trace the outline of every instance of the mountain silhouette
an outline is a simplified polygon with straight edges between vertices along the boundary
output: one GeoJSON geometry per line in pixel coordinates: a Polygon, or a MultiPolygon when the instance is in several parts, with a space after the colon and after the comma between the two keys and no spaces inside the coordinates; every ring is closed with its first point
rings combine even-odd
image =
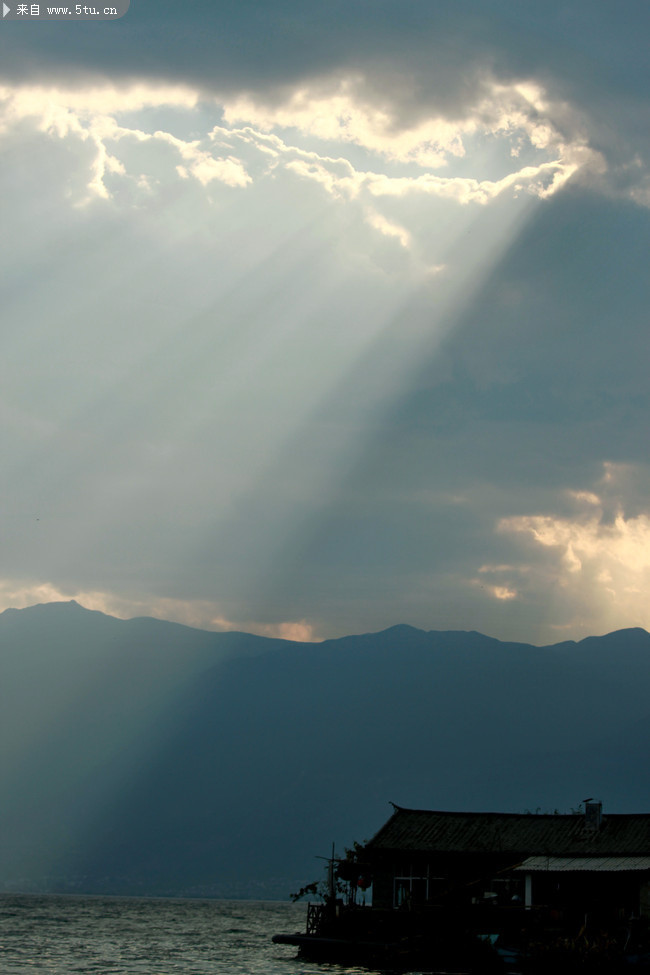
{"type": "Polygon", "coordinates": [[[240,633],[214,633],[152,619],[119,620],[71,602],[0,613],[1,766],[0,887],[13,890],[76,890],[88,892],[281,897],[321,874],[317,855],[369,838],[390,814],[389,801],[418,808],[567,812],[589,794],[603,799],[605,812],[648,811],[650,789],[643,773],[650,754],[650,635],[640,628],[544,647],[502,642],[474,632],[425,632],[403,624],[383,631],[305,645],[240,633]]]}

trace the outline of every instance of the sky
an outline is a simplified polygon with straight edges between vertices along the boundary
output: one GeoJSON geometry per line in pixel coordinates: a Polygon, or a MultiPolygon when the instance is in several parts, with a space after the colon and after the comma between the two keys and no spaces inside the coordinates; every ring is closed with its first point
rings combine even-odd
{"type": "Polygon", "coordinates": [[[0,609],[68,598],[121,617],[152,615],[214,630],[236,629],[299,640],[318,640],[406,623],[426,629],[477,630],[498,638],[544,644],[650,623],[650,509],[648,346],[650,209],[649,8],[646,2],[489,0],[189,1],[132,0],[127,15],[116,21],[72,23],[2,21],[0,28],[0,198],[2,202],[0,365],[1,494],[0,609]]]}

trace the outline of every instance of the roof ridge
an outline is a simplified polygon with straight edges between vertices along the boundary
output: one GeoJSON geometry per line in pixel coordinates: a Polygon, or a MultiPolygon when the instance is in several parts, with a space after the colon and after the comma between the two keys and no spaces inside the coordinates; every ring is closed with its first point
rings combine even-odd
{"type": "MultiPolygon", "coordinates": [[[[526,811],[522,812],[502,811],[458,810],[446,810],[404,807],[392,802],[391,803],[396,813],[419,814],[441,816],[476,817],[509,817],[532,818],[536,819],[549,818],[554,820],[563,819],[579,820],[584,818],[584,812],[561,813],[557,812],[538,812],[526,811]]],[[[650,812],[635,812],[629,813],[603,812],[603,818],[650,818],[650,812]]]]}

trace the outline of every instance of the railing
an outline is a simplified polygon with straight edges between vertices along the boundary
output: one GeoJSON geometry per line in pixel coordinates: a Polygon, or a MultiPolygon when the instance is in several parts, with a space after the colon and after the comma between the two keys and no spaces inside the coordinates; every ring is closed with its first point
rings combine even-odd
{"type": "Polygon", "coordinates": [[[307,903],[306,934],[319,934],[325,914],[325,905],[316,903],[307,903]]]}

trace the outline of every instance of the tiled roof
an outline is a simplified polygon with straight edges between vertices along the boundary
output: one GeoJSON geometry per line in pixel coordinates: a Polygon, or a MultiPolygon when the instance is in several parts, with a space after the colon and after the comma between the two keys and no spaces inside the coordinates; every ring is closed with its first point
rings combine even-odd
{"type": "Polygon", "coordinates": [[[459,853],[498,852],[526,855],[585,856],[650,855],[650,814],[603,814],[601,825],[597,830],[586,830],[584,816],[577,814],[566,815],[497,813],[449,812],[406,809],[396,806],[394,814],[365,847],[370,851],[379,851],[459,853]]]}
{"type": "Polygon", "coordinates": [[[538,856],[528,858],[514,870],[525,872],[617,872],[650,871],[650,856],[642,856],[628,857],[624,856],[612,857],[598,857],[594,856],[582,857],[551,857],[538,856]]]}

